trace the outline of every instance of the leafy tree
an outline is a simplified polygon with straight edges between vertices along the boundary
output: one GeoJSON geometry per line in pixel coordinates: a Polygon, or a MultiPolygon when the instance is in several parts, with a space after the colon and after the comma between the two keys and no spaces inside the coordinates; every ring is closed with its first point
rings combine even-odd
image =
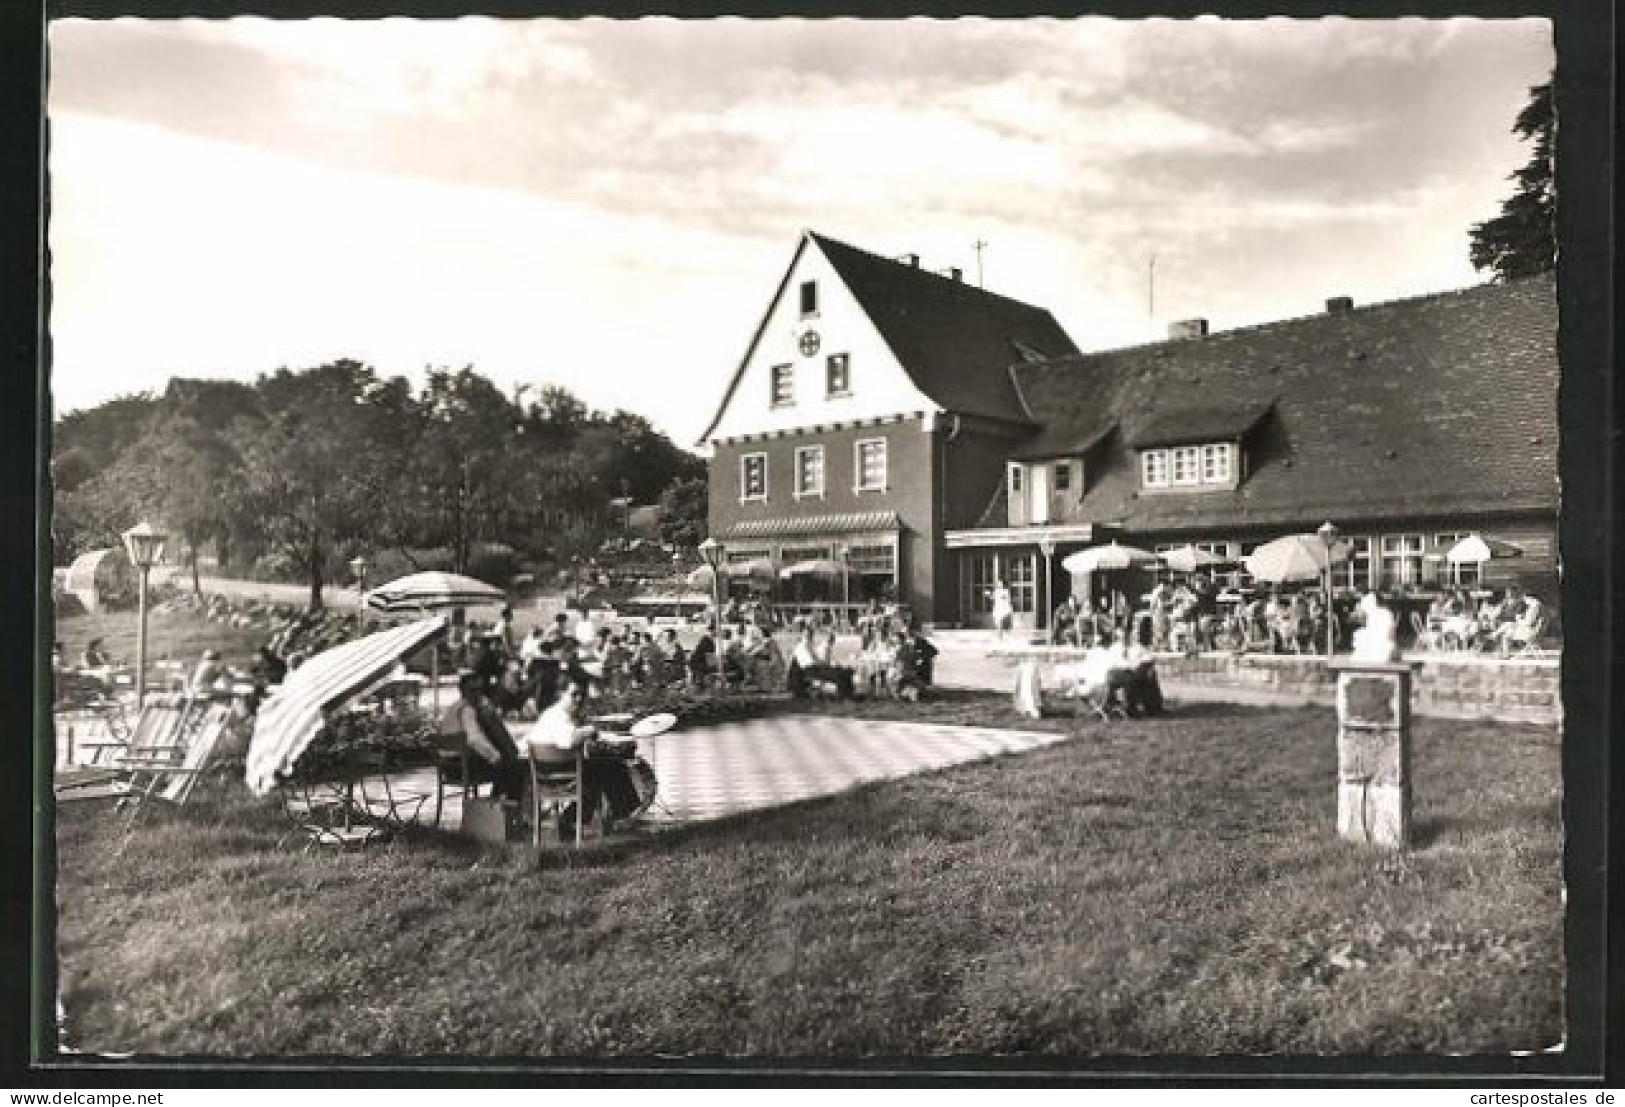
{"type": "Polygon", "coordinates": [[[1517,186],[1513,195],[1503,202],[1500,216],[1472,226],[1470,259],[1475,269],[1493,271],[1497,281],[1506,281],[1552,271],[1556,264],[1554,161],[1555,116],[1552,81],[1531,88],[1530,99],[1514,123],[1514,131],[1521,139],[1535,143],[1528,163],[1509,177],[1517,186]]]}
{"type": "Polygon", "coordinates": [[[663,542],[680,547],[697,547],[708,532],[708,482],[703,476],[678,479],[667,487],[660,496],[660,534],[663,542]]]}

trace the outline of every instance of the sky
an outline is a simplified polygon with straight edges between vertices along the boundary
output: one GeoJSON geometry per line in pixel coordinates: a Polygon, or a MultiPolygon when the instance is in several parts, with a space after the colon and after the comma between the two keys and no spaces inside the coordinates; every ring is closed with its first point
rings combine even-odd
{"type": "Polygon", "coordinates": [[[1204,316],[1216,330],[1314,313],[1334,294],[1369,303],[1481,283],[1467,260],[1469,226],[1495,215],[1528,151],[1510,132],[1512,119],[1555,64],[1549,23],[1541,20],[1195,20],[606,21],[59,20],[48,28],[52,395],[58,413],[165,386],[171,376],[239,379],[351,357],[421,384],[425,368],[472,366],[505,388],[561,384],[598,409],[637,411],[687,447],[704,430],[805,228],[890,257],[915,252],[929,268],[959,267],[990,290],[1046,307],[1085,351],[1152,340],[1174,320],[1204,316]]]}

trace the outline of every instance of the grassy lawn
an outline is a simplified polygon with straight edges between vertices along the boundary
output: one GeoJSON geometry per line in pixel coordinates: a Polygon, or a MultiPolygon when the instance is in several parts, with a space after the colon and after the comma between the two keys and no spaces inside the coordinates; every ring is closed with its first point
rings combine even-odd
{"type": "MultiPolygon", "coordinates": [[[[1065,718],[1034,724],[1076,731],[1077,739],[1031,753],[866,787],[831,799],[535,859],[523,848],[484,848],[427,830],[356,856],[278,851],[282,816],[235,788],[143,826],[125,847],[107,810],[69,805],[57,823],[60,968],[70,1041],[77,1049],[221,1055],[359,1054],[611,1057],[633,1055],[816,1057],[1035,1054],[1501,1052],[1552,1046],[1563,1034],[1559,737],[1549,729],[1419,720],[1415,732],[1416,851],[1391,858],[1342,845],[1334,837],[1334,728],[1329,712],[1189,705],[1162,719],[1108,726],[1065,718]]],[[[920,707],[863,708],[1006,726],[1005,697],[963,694],[920,707]]]]}

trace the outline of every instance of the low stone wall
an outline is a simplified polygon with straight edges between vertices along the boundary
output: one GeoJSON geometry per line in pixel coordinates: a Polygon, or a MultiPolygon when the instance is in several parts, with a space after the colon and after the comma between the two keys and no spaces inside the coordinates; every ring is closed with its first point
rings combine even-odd
{"type": "MultiPolygon", "coordinates": [[[[1554,658],[1507,660],[1471,656],[1427,655],[1406,658],[1419,666],[1413,685],[1412,710],[1416,715],[1453,718],[1486,719],[1553,725],[1561,724],[1562,714],[1559,661],[1554,658]]],[[[1192,656],[1167,654],[1157,656],[1158,677],[1168,698],[1284,706],[1333,705],[1336,677],[1321,658],[1279,655],[1209,653],[1192,656]]],[[[1078,661],[1082,651],[1047,647],[1013,647],[990,650],[989,657],[1005,662],[1012,673],[1021,660],[1035,659],[1047,664],[1078,661]]]]}

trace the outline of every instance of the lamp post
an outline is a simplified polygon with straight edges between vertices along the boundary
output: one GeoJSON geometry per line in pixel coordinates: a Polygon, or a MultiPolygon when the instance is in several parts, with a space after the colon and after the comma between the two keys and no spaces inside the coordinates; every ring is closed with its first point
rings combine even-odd
{"type": "Polygon", "coordinates": [[[148,580],[151,567],[162,559],[168,536],[144,521],[122,534],[131,561],[139,571],[137,656],[135,684],[136,705],[138,710],[144,705],[146,650],[146,632],[148,601],[148,580]]]}
{"type": "Polygon", "coordinates": [[[364,630],[366,607],[366,593],[367,573],[370,566],[368,561],[364,555],[359,555],[349,561],[349,567],[357,583],[358,603],[358,637],[364,630]]]}
{"type": "Polygon", "coordinates": [[[719,680],[718,684],[719,692],[724,682],[722,668],[723,662],[720,646],[720,621],[722,601],[722,568],[726,551],[722,543],[709,537],[699,545],[699,552],[704,562],[712,571],[712,628],[713,644],[717,661],[719,680]]]}
{"type": "Polygon", "coordinates": [[[1047,535],[1039,539],[1039,549],[1044,559],[1045,570],[1044,577],[1044,610],[1040,613],[1043,618],[1046,631],[1046,640],[1049,645],[1054,645],[1053,604],[1052,583],[1053,585],[1052,560],[1056,545],[1054,539],[1047,535]]]}
{"type": "Polygon", "coordinates": [[[1329,659],[1335,652],[1335,613],[1333,605],[1333,594],[1332,547],[1339,533],[1338,529],[1331,521],[1326,521],[1315,531],[1325,547],[1326,555],[1325,581],[1326,619],[1326,651],[1329,659]]]}

